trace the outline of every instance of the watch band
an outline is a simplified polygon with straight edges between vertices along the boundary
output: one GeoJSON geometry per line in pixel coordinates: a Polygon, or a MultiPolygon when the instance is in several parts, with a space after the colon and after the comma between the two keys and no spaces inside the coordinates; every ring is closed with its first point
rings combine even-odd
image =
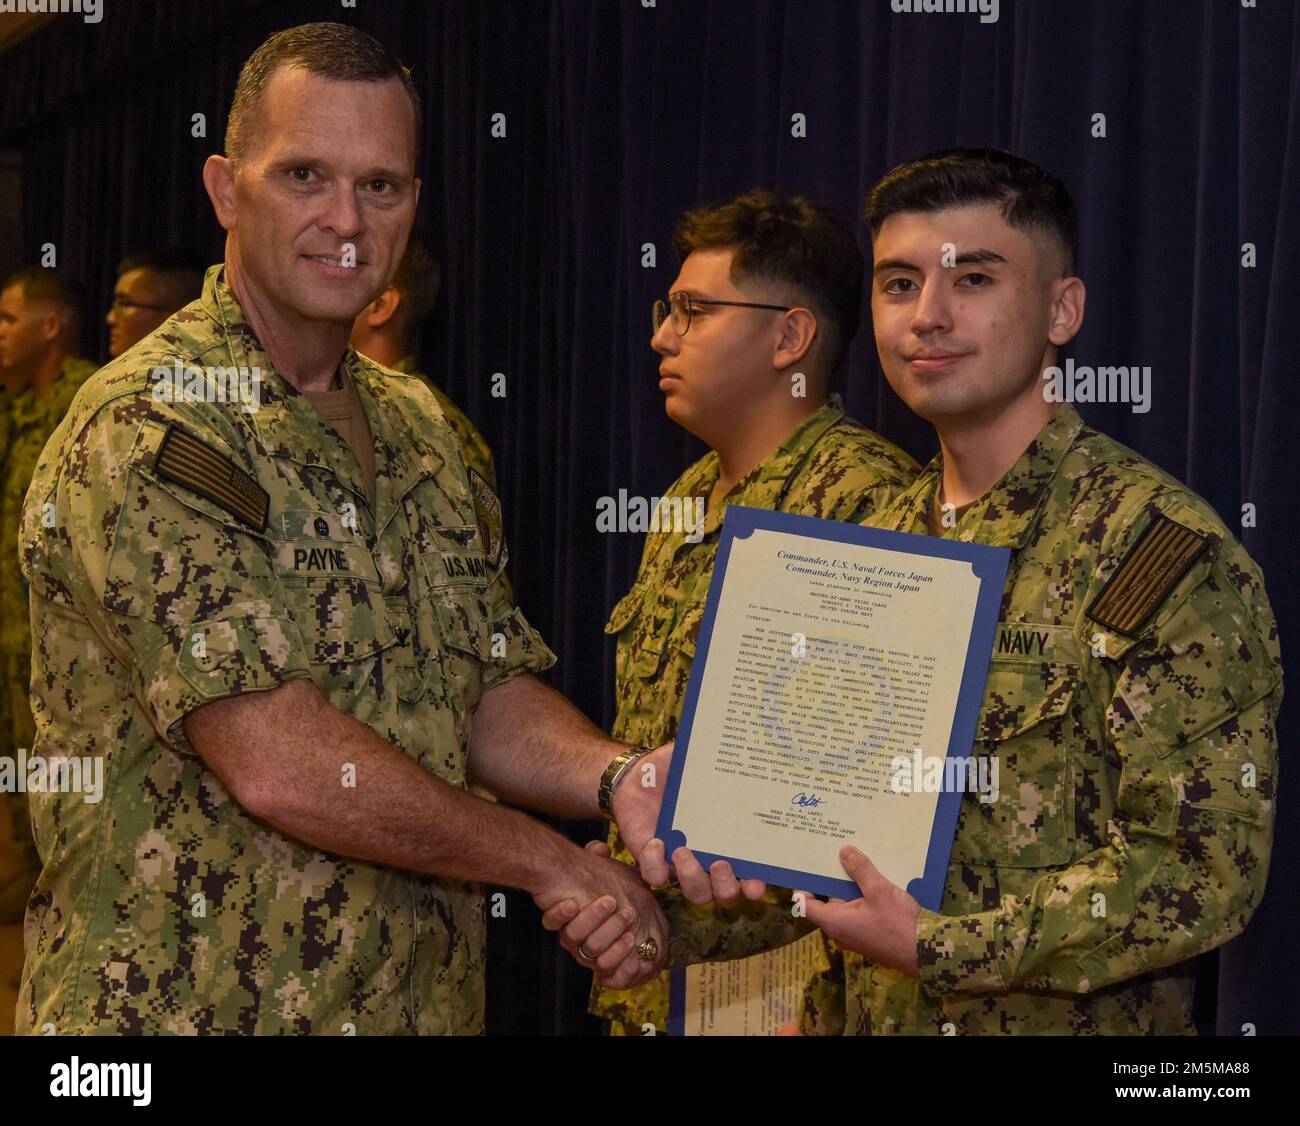
{"type": "Polygon", "coordinates": [[[614,820],[612,801],[615,790],[625,774],[637,760],[652,752],[650,748],[632,746],[626,749],[612,760],[603,773],[598,791],[598,803],[601,814],[608,820],[614,820]]]}

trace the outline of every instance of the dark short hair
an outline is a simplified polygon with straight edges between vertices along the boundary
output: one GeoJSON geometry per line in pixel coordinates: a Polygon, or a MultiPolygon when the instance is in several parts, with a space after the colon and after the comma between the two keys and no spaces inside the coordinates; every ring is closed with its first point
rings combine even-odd
{"type": "Polygon", "coordinates": [[[69,322],[71,332],[74,336],[80,331],[82,289],[70,276],[56,268],[26,267],[15,272],[5,279],[0,291],[19,285],[25,301],[50,303],[58,306],[69,322]]]}
{"type": "Polygon", "coordinates": [[[414,112],[417,157],[421,133],[422,115],[420,100],[408,68],[372,36],[356,28],[333,22],[318,22],[296,26],[273,34],[261,44],[242,67],[236,86],[225,133],[225,155],[234,163],[247,153],[247,132],[260,107],[266,86],[280,66],[298,67],[320,77],[340,81],[380,82],[395,79],[401,83],[411,102],[414,112]]]}
{"type": "Polygon", "coordinates": [[[698,250],[735,247],[731,278],[770,282],[797,293],[815,313],[828,375],[839,366],[859,326],[865,262],[848,222],[834,210],[799,196],[779,197],[768,191],[755,189],[719,207],[691,210],[681,219],[674,236],[674,245],[681,259],[698,250]]]}
{"type": "Polygon", "coordinates": [[[1078,210],[1070,193],[1061,181],[1029,160],[995,148],[952,148],[931,153],[890,170],[871,190],[865,216],[874,238],[888,217],[903,212],[933,212],[955,207],[988,204],[998,205],[1007,224],[1017,230],[1046,236],[1063,251],[1066,275],[1073,273],[1078,259],[1079,227],[1078,210]]]}
{"type": "Polygon", "coordinates": [[[441,273],[440,264],[432,255],[423,239],[413,234],[408,241],[406,249],[392,280],[406,307],[405,329],[408,334],[414,333],[428,317],[436,303],[440,291],[441,273]]]}
{"type": "Polygon", "coordinates": [[[117,268],[118,276],[137,270],[146,271],[155,276],[164,290],[163,298],[178,309],[200,296],[207,264],[194,252],[180,248],[165,247],[130,255],[122,259],[117,268]]]}

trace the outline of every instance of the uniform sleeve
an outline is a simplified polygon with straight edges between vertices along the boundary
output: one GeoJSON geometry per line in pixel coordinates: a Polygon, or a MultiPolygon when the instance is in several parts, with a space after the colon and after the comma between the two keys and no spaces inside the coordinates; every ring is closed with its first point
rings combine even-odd
{"type": "Polygon", "coordinates": [[[553,666],[557,659],[540,635],[531,625],[515,602],[512,589],[506,574],[508,553],[503,543],[496,566],[492,571],[486,596],[491,637],[490,659],[483,667],[483,691],[527,673],[538,674],[553,666]]]}
{"type": "Polygon", "coordinates": [[[799,1017],[799,1029],[803,1036],[843,1036],[846,1020],[846,1002],[843,954],[833,941],[823,935],[823,944],[828,966],[813,973],[805,986],[799,1017]]]}
{"type": "Polygon", "coordinates": [[[491,640],[492,644],[491,659],[484,667],[483,686],[485,691],[525,673],[539,674],[553,666],[557,659],[540,635],[529,623],[523,613],[511,600],[509,591],[503,588],[492,602],[491,640]]]}
{"type": "Polygon", "coordinates": [[[825,517],[843,522],[861,524],[870,521],[873,516],[887,508],[897,496],[905,490],[907,486],[902,484],[879,483],[864,491],[853,495],[846,495],[840,498],[835,510],[825,517]]]}
{"type": "MultiPolygon", "coordinates": [[[[851,436],[839,441],[824,441],[796,482],[781,507],[786,510],[848,523],[863,523],[885,508],[913,482],[918,472],[917,464],[904,452],[886,443],[851,436]]],[[[841,430],[830,431],[832,439],[841,430]]]]}
{"type": "MultiPolygon", "coordinates": [[[[297,623],[289,615],[265,538],[221,505],[162,477],[155,464],[167,427],[166,419],[147,416],[141,423],[118,420],[107,407],[71,442],[67,464],[56,480],[49,528],[29,523],[25,567],[35,592],[85,615],[110,652],[130,670],[132,691],[160,737],[182,753],[191,753],[180,722],[189,711],[207,702],[241,692],[270,690],[291,679],[310,676],[310,664],[297,623]]],[[[230,448],[211,432],[190,431],[215,457],[233,461],[230,448]]]]}
{"type": "MultiPolygon", "coordinates": [[[[1276,718],[1282,691],[1276,627],[1258,571],[1231,537],[1222,534],[1213,564],[1202,570],[1191,592],[1168,598],[1139,638],[1122,653],[1112,695],[1104,701],[1105,737],[1121,771],[1108,844],[1037,880],[1024,896],[1005,895],[997,910],[954,917],[923,910],[918,923],[918,959],[922,986],[931,994],[1012,989],[1086,993],[1198,955],[1241,933],[1263,894],[1270,854],[1277,756],[1276,718]]],[[[1175,510],[1170,515],[1194,525],[1195,517],[1175,510]]]]}
{"type": "Polygon", "coordinates": [[[670,926],[669,965],[673,968],[699,962],[730,960],[745,957],[783,946],[811,932],[814,928],[806,918],[794,916],[791,891],[770,888],[762,900],[752,902],[745,900],[731,908],[693,905],[676,887],[655,892],[670,926]]]}

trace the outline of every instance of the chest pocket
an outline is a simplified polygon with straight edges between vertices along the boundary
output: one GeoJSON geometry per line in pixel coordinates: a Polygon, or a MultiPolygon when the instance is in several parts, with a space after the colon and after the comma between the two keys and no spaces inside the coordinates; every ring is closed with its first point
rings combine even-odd
{"type": "Polygon", "coordinates": [[[349,665],[377,654],[398,642],[381,593],[379,576],[370,552],[360,538],[343,525],[339,513],[326,510],[293,509],[277,514],[271,533],[274,537],[273,564],[293,616],[297,622],[313,665],[330,666],[349,665]]]}
{"type": "Polygon", "coordinates": [[[476,525],[437,527],[430,542],[433,549],[420,555],[421,588],[417,593],[413,609],[422,667],[426,670],[425,688],[453,710],[468,729],[468,718],[481,696],[484,665],[492,658],[491,612],[486,596],[490,571],[476,525]]]}
{"type": "Polygon", "coordinates": [[[620,682],[626,675],[641,681],[651,680],[660,675],[668,655],[675,651],[688,666],[694,660],[704,602],[683,605],[646,585],[638,585],[616,605],[605,627],[605,633],[618,636],[618,670],[620,682]]]}
{"type": "Polygon", "coordinates": [[[1011,869],[1068,865],[1073,858],[1074,768],[1070,747],[1074,739],[1072,704],[1081,684],[1081,668],[1076,644],[1068,628],[1028,623],[1000,623],[971,754],[979,767],[981,759],[989,760],[984,778],[997,781],[990,794],[964,794],[952,860],[1011,869]]]}
{"type": "Polygon", "coordinates": [[[662,664],[667,627],[656,619],[654,592],[647,584],[638,582],[629,593],[616,604],[603,630],[608,634],[617,637],[617,672],[620,686],[628,676],[644,680],[654,677],[662,664]]]}

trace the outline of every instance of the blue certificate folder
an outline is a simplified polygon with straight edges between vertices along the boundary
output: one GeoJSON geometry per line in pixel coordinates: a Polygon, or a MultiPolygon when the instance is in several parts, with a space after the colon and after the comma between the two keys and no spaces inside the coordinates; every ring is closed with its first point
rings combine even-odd
{"type": "MultiPolygon", "coordinates": [[[[947,755],[970,754],[992,653],[1010,553],[1008,549],[734,505],[727,508],[657,829],[669,857],[676,848],[690,844],[681,830],[674,828],[674,817],[717,612],[733,544],[759,529],[808,538],[810,552],[822,544],[840,543],[969,562],[980,585],[947,755]]],[[[962,796],[960,791],[939,792],[923,875],[912,880],[906,890],[926,909],[939,910],[962,796]]],[[[696,857],[706,869],[716,859],[728,859],[739,877],[760,879],[771,885],[848,899],[861,897],[857,885],[849,878],[833,878],[697,850],[696,857]]]]}

